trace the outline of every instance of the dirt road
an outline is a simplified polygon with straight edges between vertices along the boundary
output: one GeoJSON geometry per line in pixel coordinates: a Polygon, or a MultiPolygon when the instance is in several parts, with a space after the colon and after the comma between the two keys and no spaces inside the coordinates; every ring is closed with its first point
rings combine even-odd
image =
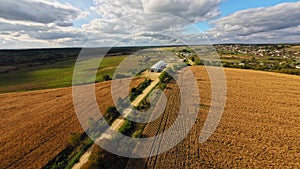
{"type": "MultiPolygon", "coordinates": [[[[153,80],[149,86],[144,90],[142,94],[137,97],[132,103],[133,106],[138,106],[142,100],[146,97],[159,82],[159,78],[160,73],[155,73],[147,72],[149,73],[142,75],[152,79],[153,80]]],[[[74,169],[80,169],[88,160],[95,145],[93,145],[82,155],[78,163],[77,163],[71,168],[74,169]]],[[[118,131],[120,127],[124,124],[125,120],[126,117],[131,113],[131,109],[128,108],[124,110],[125,114],[124,117],[121,117],[115,120],[111,126],[111,129],[118,131]]],[[[108,135],[103,134],[94,142],[96,142],[102,139],[107,138],[109,139],[111,137],[108,135]]],[[[106,133],[105,131],[104,133],[106,133]]]]}
{"type": "MultiPolygon", "coordinates": [[[[95,144],[89,148],[81,157],[78,163],[77,163],[71,168],[74,169],[80,169],[87,161],[88,163],[88,160],[92,152],[95,145],[95,144]]],[[[115,120],[111,126],[111,130],[112,129],[116,131],[124,124],[125,120],[121,118],[119,118],[115,120]]],[[[102,139],[109,139],[110,137],[109,135],[103,134],[96,140],[98,141],[102,139]]]]}
{"type": "Polygon", "coordinates": [[[144,98],[151,92],[154,87],[156,87],[159,82],[159,81],[158,77],[156,80],[152,81],[150,85],[144,90],[142,94],[137,97],[131,104],[135,107],[139,105],[144,98]]]}

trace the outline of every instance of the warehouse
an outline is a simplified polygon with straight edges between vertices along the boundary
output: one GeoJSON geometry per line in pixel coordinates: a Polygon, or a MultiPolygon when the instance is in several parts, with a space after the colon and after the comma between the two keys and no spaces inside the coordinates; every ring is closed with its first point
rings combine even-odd
{"type": "Polygon", "coordinates": [[[167,63],[166,65],[165,61],[162,60],[158,62],[150,68],[151,72],[159,72],[163,71],[163,68],[164,70],[167,66],[167,63]]]}

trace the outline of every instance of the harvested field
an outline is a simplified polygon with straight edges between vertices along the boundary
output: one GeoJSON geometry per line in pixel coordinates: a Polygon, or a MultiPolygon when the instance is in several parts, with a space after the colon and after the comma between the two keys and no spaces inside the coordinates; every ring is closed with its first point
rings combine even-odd
{"type": "MultiPolygon", "coordinates": [[[[68,142],[69,134],[73,132],[83,132],[73,108],[72,95],[72,88],[59,88],[61,89],[56,89],[16,93],[0,94],[1,103],[0,112],[1,119],[0,120],[0,153],[0,168],[40,168],[45,165],[67,146],[68,142]]],[[[101,112],[104,112],[107,106],[112,106],[113,104],[110,92],[110,81],[96,84],[97,99],[101,112]]],[[[134,79],[130,86],[137,87],[144,79],[134,79]]]]}
{"type": "MultiPolygon", "coordinates": [[[[224,113],[220,123],[216,131],[206,143],[199,144],[198,139],[209,109],[210,97],[209,91],[210,86],[207,74],[204,67],[191,67],[196,76],[201,94],[201,107],[197,121],[187,137],[179,144],[174,148],[169,151],[158,156],[142,159],[130,159],[127,165],[127,169],[154,168],[160,169],[163,168],[223,168],[300,168],[300,132],[300,118],[299,114],[300,102],[300,78],[296,76],[254,71],[231,69],[225,69],[227,81],[227,99],[224,113]]],[[[176,117],[177,110],[175,106],[179,100],[171,98],[178,98],[178,91],[172,83],[166,91],[166,95],[170,99],[168,103],[169,108],[158,121],[149,124],[145,129],[143,135],[152,136],[164,130],[176,117]]]]}
{"type": "MultiPolygon", "coordinates": [[[[196,77],[201,95],[201,103],[199,115],[196,123],[187,137],[173,149],[158,156],[144,159],[130,159],[127,168],[202,168],[300,168],[300,118],[299,113],[300,101],[300,78],[296,76],[264,72],[234,69],[225,69],[227,81],[227,99],[224,113],[216,131],[206,143],[199,144],[198,139],[209,109],[210,101],[210,84],[204,67],[191,67],[196,77]]],[[[1,148],[0,163],[1,168],[40,168],[66,147],[70,132],[82,132],[73,108],[70,88],[59,89],[5,94],[0,95],[1,102],[0,115],[1,134],[0,141],[1,148]]],[[[169,127],[177,116],[177,108],[179,91],[176,84],[170,84],[165,92],[169,99],[167,111],[156,121],[147,125],[144,131],[143,136],[153,136],[169,127]]],[[[112,103],[109,91],[111,83],[106,82],[97,84],[97,99],[102,111],[112,103]]],[[[131,85],[137,85],[144,80],[141,79],[131,85]]]]}

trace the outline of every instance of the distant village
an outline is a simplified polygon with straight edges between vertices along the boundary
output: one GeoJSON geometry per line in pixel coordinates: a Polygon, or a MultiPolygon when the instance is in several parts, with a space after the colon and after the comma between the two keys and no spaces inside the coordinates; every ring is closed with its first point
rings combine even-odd
{"type": "MultiPolygon", "coordinates": [[[[224,67],[248,69],[277,72],[296,75],[300,75],[300,46],[284,45],[256,45],[226,44],[221,45],[214,45],[214,52],[217,52],[221,60],[223,68],[224,67]]],[[[209,65],[220,66],[217,62],[210,61],[209,56],[212,56],[213,52],[212,48],[206,47],[208,49],[199,48],[200,53],[202,54],[201,59],[196,59],[198,58],[194,51],[188,48],[174,51],[176,55],[186,60],[188,65],[192,62],[197,65],[209,65]],[[207,63],[202,57],[207,57],[207,63]]]]}
{"type": "Polygon", "coordinates": [[[265,56],[274,57],[293,58],[300,59],[300,51],[296,51],[290,50],[291,45],[215,45],[216,50],[220,53],[223,54],[237,54],[257,56],[265,56]]]}

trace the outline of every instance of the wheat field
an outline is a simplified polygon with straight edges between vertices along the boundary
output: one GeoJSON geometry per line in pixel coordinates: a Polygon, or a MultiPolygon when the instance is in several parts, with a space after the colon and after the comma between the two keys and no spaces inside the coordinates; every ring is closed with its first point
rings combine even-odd
{"type": "MultiPolygon", "coordinates": [[[[200,110],[197,121],[186,138],[175,147],[169,151],[160,155],[144,159],[130,159],[127,165],[127,169],[136,168],[300,168],[300,115],[299,111],[300,105],[300,78],[296,76],[247,70],[231,69],[225,69],[227,88],[227,93],[225,110],[216,132],[204,143],[200,145],[198,139],[209,109],[210,101],[210,81],[204,67],[196,66],[191,68],[195,75],[201,96],[200,110]]],[[[1,168],[40,168],[65,148],[68,143],[69,132],[83,132],[73,108],[71,88],[56,89],[15,93],[1,94],[0,123],[1,127],[0,146],[0,158],[1,168]]],[[[165,130],[176,119],[178,106],[171,106],[178,104],[179,93],[176,84],[171,83],[165,91],[166,95],[169,99],[167,111],[157,120],[147,125],[143,133],[144,136],[152,136],[165,130]]],[[[110,82],[103,82],[96,85],[97,100],[102,111],[113,104],[110,94],[110,82]]],[[[144,79],[139,79],[131,85],[137,86],[144,79]]]]}

